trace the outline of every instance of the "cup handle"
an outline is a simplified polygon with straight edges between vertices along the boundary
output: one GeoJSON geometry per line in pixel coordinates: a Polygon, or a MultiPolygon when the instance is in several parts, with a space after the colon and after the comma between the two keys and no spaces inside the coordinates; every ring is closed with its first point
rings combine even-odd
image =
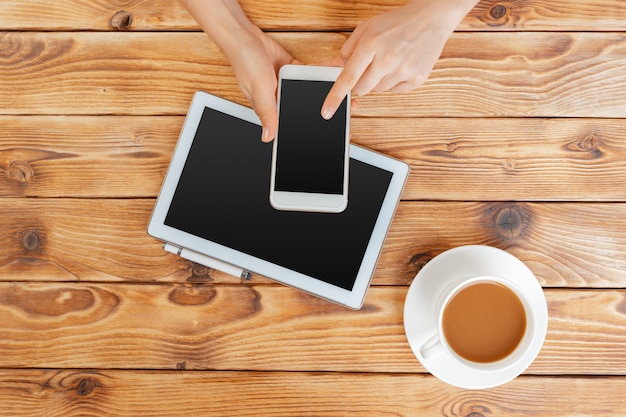
{"type": "Polygon", "coordinates": [[[443,346],[440,338],[438,334],[435,334],[429,338],[420,348],[420,353],[423,358],[427,360],[439,354],[443,351],[443,346]]]}

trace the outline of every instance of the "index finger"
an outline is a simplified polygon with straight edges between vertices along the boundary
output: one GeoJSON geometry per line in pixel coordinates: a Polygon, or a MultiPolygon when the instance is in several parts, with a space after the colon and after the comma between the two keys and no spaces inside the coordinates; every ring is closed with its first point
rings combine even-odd
{"type": "Polygon", "coordinates": [[[368,54],[359,53],[358,48],[356,52],[348,59],[344,68],[339,75],[333,86],[329,92],[322,106],[321,113],[324,119],[329,120],[348,94],[357,83],[362,75],[368,67],[373,57],[368,54]]]}

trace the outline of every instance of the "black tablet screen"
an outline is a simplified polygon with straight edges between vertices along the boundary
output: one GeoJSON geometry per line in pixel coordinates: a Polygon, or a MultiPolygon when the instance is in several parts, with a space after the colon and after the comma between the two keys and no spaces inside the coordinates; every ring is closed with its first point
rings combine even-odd
{"type": "Polygon", "coordinates": [[[165,220],[166,225],[220,244],[348,290],[352,289],[387,189],[392,176],[391,172],[351,159],[349,184],[348,205],[345,211],[339,214],[280,211],[272,208],[269,202],[270,172],[272,144],[260,142],[261,127],[206,107],[201,120],[165,220]]]}

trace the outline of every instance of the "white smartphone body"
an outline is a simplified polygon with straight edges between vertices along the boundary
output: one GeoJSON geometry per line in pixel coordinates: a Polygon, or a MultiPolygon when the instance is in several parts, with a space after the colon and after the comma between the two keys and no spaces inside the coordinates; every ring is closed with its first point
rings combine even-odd
{"type": "Polygon", "coordinates": [[[270,202],[273,207],[280,210],[306,211],[340,213],[347,207],[348,199],[350,104],[350,96],[346,97],[330,120],[325,120],[321,115],[322,105],[342,68],[300,65],[286,65],[279,70],[278,101],[279,125],[273,144],[270,187],[270,202]]]}

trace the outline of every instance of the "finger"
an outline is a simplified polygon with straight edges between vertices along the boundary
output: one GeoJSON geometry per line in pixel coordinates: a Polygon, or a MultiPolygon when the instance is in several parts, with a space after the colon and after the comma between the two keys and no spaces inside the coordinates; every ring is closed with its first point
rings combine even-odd
{"type": "Polygon", "coordinates": [[[343,45],[340,51],[340,57],[345,64],[354,52],[356,48],[361,41],[362,37],[365,32],[369,22],[365,22],[355,28],[353,32],[346,41],[343,45]]]}
{"type": "Polygon", "coordinates": [[[366,27],[367,27],[368,21],[356,27],[351,35],[342,46],[339,57],[330,62],[331,66],[342,66],[344,68],[335,82],[323,104],[321,114],[327,120],[331,118],[344,99],[354,86],[371,61],[371,57],[363,51],[355,53],[366,27]]]}
{"type": "Polygon", "coordinates": [[[363,96],[376,89],[379,92],[378,87],[382,81],[383,82],[386,75],[388,71],[376,62],[376,59],[374,59],[353,88],[354,94],[358,96],[363,96]]]}
{"type": "Polygon", "coordinates": [[[355,113],[358,109],[359,106],[357,101],[354,99],[352,99],[350,105],[351,115],[355,113]]]}
{"type": "Polygon", "coordinates": [[[278,127],[278,117],[276,97],[276,93],[272,89],[268,89],[261,92],[251,99],[252,105],[261,122],[262,130],[261,140],[264,142],[270,142],[275,137],[278,127]]]}
{"type": "Polygon", "coordinates": [[[387,89],[388,91],[395,93],[403,93],[408,92],[413,90],[418,86],[415,86],[413,82],[401,82],[392,87],[387,89]]]}
{"type": "Polygon", "coordinates": [[[321,112],[322,116],[327,120],[331,118],[344,99],[357,83],[373,58],[373,53],[357,48],[354,53],[346,63],[345,67],[339,75],[333,86],[329,92],[322,106],[321,112]]]}
{"type": "Polygon", "coordinates": [[[270,115],[262,118],[259,116],[261,118],[262,128],[261,140],[266,143],[272,141],[276,135],[277,129],[278,121],[277,117],[274,117],[270,115]]]}
{"type": "Polygon", "coordinates": [[[275,108],[273,112],[260,112],[259,117],[263,126],[261,140],[264,142],[271,142],[276,135],[278,128],[278,114],[275,108]]]}
{"type": "Polygon", "coordinates": [[[393,88],[399,84],[403,83],[403,81],[394,76],[390,74],[385,75],[372,90],[379,92],[389,91],[393,88]]]}
{"type": "Polygon", "coordinates": [[[278,126],[278,117],[267,117],[262,123],[263,126],[261,140],[266,143],[271,142],[275,138],[278,126]]]}
{"type": "Polygon", "coordinates": [[[396,93],[399,93],[411,91],[417,88],[427,80],[428,75],[421,75],[418,73],[412,73],[408,75],[403,75],[401,71],[397,70],[395,72],[384,77],[374,89],[376,91],[388,91],[396,93]]]}

